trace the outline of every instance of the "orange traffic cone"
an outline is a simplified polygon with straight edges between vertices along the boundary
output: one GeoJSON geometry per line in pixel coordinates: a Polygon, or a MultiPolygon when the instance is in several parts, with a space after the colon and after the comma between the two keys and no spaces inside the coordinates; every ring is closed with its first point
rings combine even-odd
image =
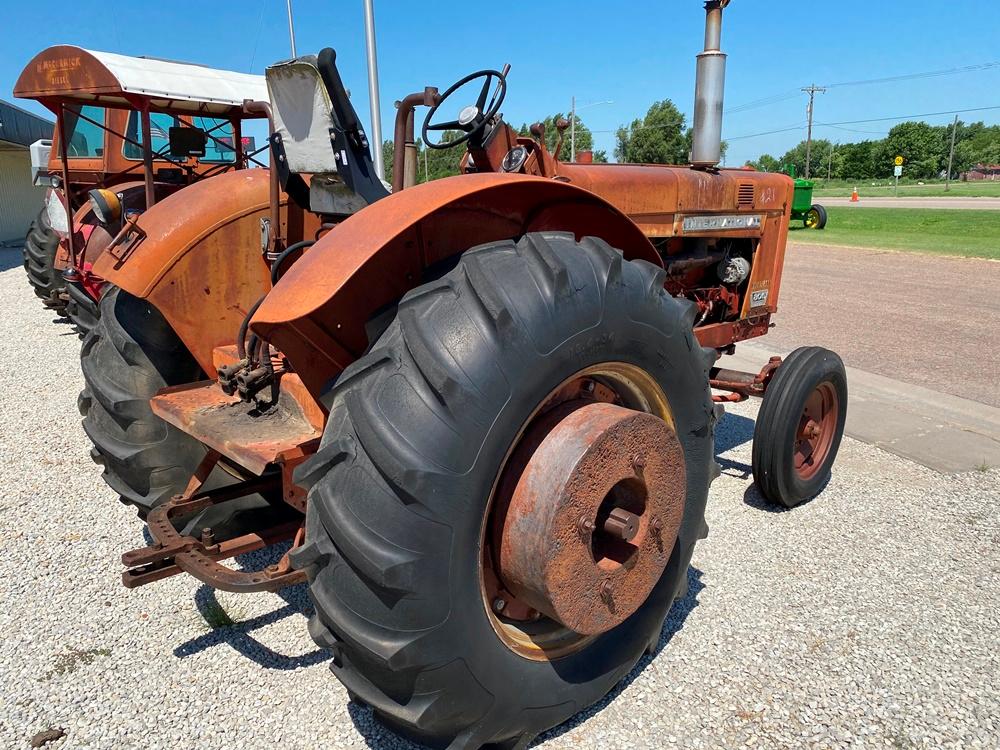
{"type": "Polygon", "coordinates": [[[851,197],[850,202],[859,202],[859,196],[857,187],[855,187],[852,193],[851,197]]]}

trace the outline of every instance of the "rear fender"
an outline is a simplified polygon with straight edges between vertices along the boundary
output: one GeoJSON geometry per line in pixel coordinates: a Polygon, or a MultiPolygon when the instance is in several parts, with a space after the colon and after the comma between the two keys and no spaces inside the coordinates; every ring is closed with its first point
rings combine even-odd
{"type": "MultiPolygon", "coordinates": [[[[261,250],[261,219],[269,215],[269,172],[265,169],[250,169],[225,173],[190,185],[157,202],[140,217],[137,224],[145,233],[145,238],[121,256],[118,249],[102,254],[94,264],[93,272],[137,297],[149,300],[163,315],[207,374],[214,376],[212,353],[216,346],[232,345],[246,312],[270,287],[269,269],[261,250]]],[[[282,229],[291,242],[302,237],[304,231],[316,231],[319,219],[295,209],[290,213],[283,202],[281,211],[282,229]]]]}
{"type": "Polygon", "coordinates": [[[579,237],[598,236],[621,250],[626,259],[642,259],[661,266],[659,255],[635,223],[608,202],[590,192],[556,180],[508,174],[476,174],[443,179],[413,187],[368,206],[323,236],[281,279],[254,316],[250,328],[281,349],[314,397],[319,397],[333,377],[364,353],[369,343],[364,325],[377,313],[426,280],[426,269],[480,244],[519,237],[533,231],[571,231],[579,237]]]}

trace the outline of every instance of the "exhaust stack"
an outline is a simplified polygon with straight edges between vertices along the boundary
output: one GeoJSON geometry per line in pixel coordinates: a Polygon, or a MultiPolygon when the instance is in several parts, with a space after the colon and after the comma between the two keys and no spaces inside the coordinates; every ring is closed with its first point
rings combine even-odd
{"type": "Polygon", "coordinates": [[[696,84],[692,147],[690,157],[692,168],[707,169],[716,167],[721,160],[721,143],[726,57],[721,50],[722,11],[731,0],[708,0],[705,4],[706,15],[705,48],[697,57],[696,84]]]}

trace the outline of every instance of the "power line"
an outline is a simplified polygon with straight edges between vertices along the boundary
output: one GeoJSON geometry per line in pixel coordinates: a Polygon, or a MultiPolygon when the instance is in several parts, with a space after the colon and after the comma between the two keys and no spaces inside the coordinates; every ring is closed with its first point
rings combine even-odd
{"type": "Polygon", "coordinates": [[[790,99],[799,97],[800,92],[799,88],[783,94],[778,94],[749,102],[725,110],[724,114],[733,114],[764,106],[775,104],[790,99]]]}
{"type": "Polygon", "coordinates": [[[795,126],[758,133],[724,138],[726,142],[753,138],[798,130],[804,130],[807,124],[803,124],[795,126]]]}
{"type": "MultiPolygon", "coordinates": [[[[829,123],[817,122],[813,124],[818,127],[832,127],[842,130],[879,135],[884,133],[872,131],[856,130],[839,126],[845,125],[907,120],[924,117],[961,114],[965,113],[1000,109],[1000,105],[939,112],[908,115],[904,116],[876,118],[864,120],[857,120],[829,123]]],[[[738,140],[748,139],[797,130],[806,130],[806,123],[797,126],[784,128],[757,133],[724,138],[727,142],[738,140]]]]}
{"type": "Polygon", "coordinates": [[[827,88],[875,84],[944,76],[986,70],[1000,67],[1000,61],[984,63],[936,71],[900,75],[873,79],[827,84],[827,88]]]}
{"type": "MultiPolygon", "coordinates": [[[[1000,61],[997,61],[939,70],[914,73],[878,78],[825,84],[824,88],[834,88],[866,85],[904,81],[974,72],[1000,68],[1000,61]]],[[[755,100],[727,109],[725,114],[732,114],[770,105],[798,97],[800,90],[796,89],[755,100]]]]}
{"type": "Polygon", "coordinates": [[[991,106],[927,113],[915,114],[903,116],[875,118],[870,119],[846,121],[831,123],[816,123],[820,125],[835,126],[899,120],[908,120],[923,117],[927,117],[960,114],[974,112],[1000,109],[1000,105],[991,106]]]}

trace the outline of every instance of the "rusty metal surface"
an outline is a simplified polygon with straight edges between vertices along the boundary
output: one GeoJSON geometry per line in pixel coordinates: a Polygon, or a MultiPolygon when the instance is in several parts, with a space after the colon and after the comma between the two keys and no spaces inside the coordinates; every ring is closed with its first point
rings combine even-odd
{"type": "Polygon", "coordinates": [[[304,571],[292,571],[286,554],[278,564],[261,571],[237,571],[218,564],[220,560],[227,559],[294,538],[301,544],[302,519],[296,519],[230,539],[216,541],[211,530],[203,529],[199,537],[178,534],[172,521],[247,495],[272,489],[276,480],[272,477],[257,478],[222,488],[201,492],[201,483],[218,460],[218,453],[209,453],[186,492],[153,509],[147,518],[147,528],[153,540],[150,545],[123,553],[121,560],[127,569],[121,576],[125,588],[134,588],[185,572],[215,588],[238,593],[275,590],[305,581],[304,571]]]}
{"type": "Polygon", "coordinates": [[[794,449],[794,468],[803,481],[809,481],[823,468],[836,434],[839,414],[839,398],[836,390],[830,382],[822,382],[808,397],[797,427],[794,449]]]}
{"type": "MultiPolygon", "coordinates": [[[[397,111],[394,128],[393,177],[392,188],[394,193],[399,192],[404,189],[407,155],[407,149],[413,138],[414,109],[418,106],[432,107],[439,99],[438,89],[434,87],[428,87],[423,91],[410,94],[397,103],[397,111]]],[[[414,148],[413,157],[417,153],[414,148]]]]}
{"type": "Polygon", "coordinates": [[[267,466],[314,451],[323,430],[312,423],[288,387],[280,387],[277,403],[265,409],[242,402],[237,396],[227,396],[214,380],[162,389],[150,402],[153,412],[162,419],[255,474],[261,474],[267,466]]]}
{"type": "Polygon", "coordinates": [[[503,528],[500,550],[500,575],[506,585],[521,600],[577,633],[589,635],[605,632],[628,618],[645,600],[662,573],[670,557],[683,512],[686,486],[683,452],[673,431],[660,418],[603,402],[575,407],[572,403],[553,411],[538,427],[546,433],[528,461],[512,495],[503,528]]]}
{"type": "MultiPolygon", "coordinates": [[[[260,220],[269,216],[270,170],[252,169],[226,173],[198,182],[161,200],[141,216],[137,225],[149,236],[125,254],[103,254],[94,265],[94,273],[139,297],[148,299],[161,312],[206,373],[214,373],[211,356],[215,347],[232,344],[245,313],[270,286],[270,273],[260,245],[260,220]]],[[[319,227],[319,217],[282,203],[280,233],[290,241],[312,236],[319,227]]]]}
{"type": "Polygon", "coordinates": [[[442,179],[393,194],[362,210],[326,234],[285,274],[254,316],[251,329],[270,341],[287,356],[310,390],[316,395],[330,378],[357,358],[368,345],[365,324],[374,312],[419,284],[425,267],[487,241],[517,237],[528,231],[572,229],[581,235],[601,236],[627,256],[659,263],[659,257],[648,241],[625,216],[593,194],[553,180],[501,174],[476,174],[442,179]]]}
{"type": "Polygon", "coordinates": [[[751,396],[762,397],[775,373],[782,363],[782,358],[774,355],[761,369],[758,373],[752,373],[716,367],[710,370],[709,381],[711,388],[718,390],[728,391],[743,397],[739,399],[725,398],[715,398],[716,401],[737,401],[751,396]]]}
{"type": "Polygon", "coordinates": [[[761,213],[773,217],[783,216],[790,205],[794,183],[786,175],[722,169],[717,172],[695,170],[681,166],[623,164],[568,164],[559,162],[557,175],[605,199],[631,218],[648,237],[669,237],[678,233],[676,218],[686,215],[707,215],[715,213],[761,213]],[[755,186],[753,203],[741,205],[738,197],[740,184],[751,184],[755,186]]]}

